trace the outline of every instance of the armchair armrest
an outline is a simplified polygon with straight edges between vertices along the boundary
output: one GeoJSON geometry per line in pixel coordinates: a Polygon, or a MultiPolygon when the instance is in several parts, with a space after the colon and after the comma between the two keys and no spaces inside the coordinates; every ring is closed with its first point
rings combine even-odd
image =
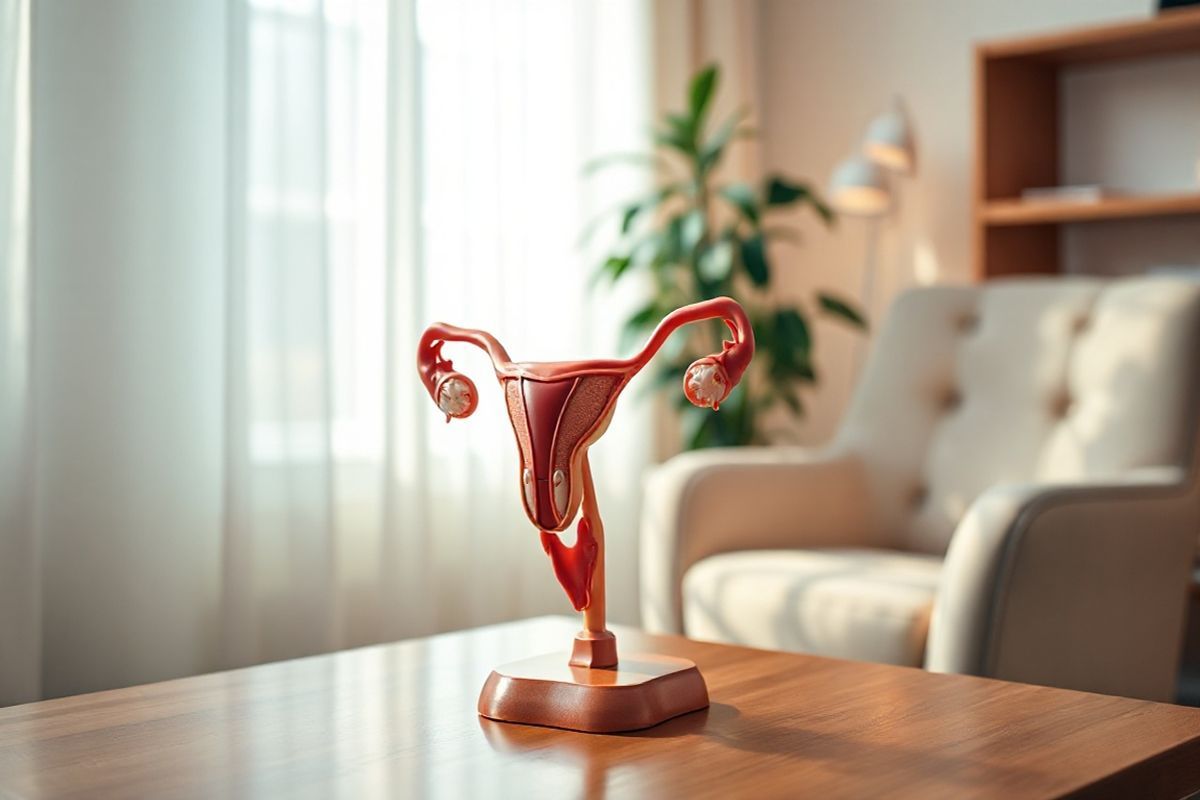
{"type": "Polygon", "coordinates": [[[650,472],[646,482],[640,538],[640,584],[643,627],[655,632],[682,632],[680,587],[684,573],[693,563],[713,554],[738,550],[849,545],[863,543],[866,538],[866,484],[861,462],[853,455],[811,452],[794,448],[734,448],[699,451],[678,456],[650,472]]]}
{"type": "Polygon", "coordinates": [[[1178,663],[1186,596],[1197,532],[1197,498],[1188,491],[1187,475],[1181,469],[1143,470],[1117,481],[1071,485],[1012,485],[995,487],[978,498],[960,524],[950,543],[930,630],[926,659],[928,669],[1161,700],[1172,699],[1178,663]]]}

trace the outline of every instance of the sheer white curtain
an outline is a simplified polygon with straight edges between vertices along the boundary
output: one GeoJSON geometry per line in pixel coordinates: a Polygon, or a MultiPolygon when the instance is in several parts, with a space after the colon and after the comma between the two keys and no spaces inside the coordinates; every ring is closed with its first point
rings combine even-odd
{"type": "MultiPolygon", "coordinates": [[[[568,611],[515,490],[516,452],[498,388],[492,395],[487,359],[467,348],[451,355],[484,392],[478,413],[469,420],[447,426],[417,383],[414,366],[416,341],[424,325],[437,319],[494,331],[518,359],[544,360],[614,353],[624,299],[588,285],[598,254],[579,245],[588,220],[640,189],[644,177],[631,174],[584,180],[581,167],[599,153],[646,149],[650,103],[647,9],[637,2],[454,0],[250,0],[232,14],[230,232],[223,614],[225,659],[246,663],[537,613],[568,611]]],[[[612,615],[634,620],[636,496],[647,453],[647,409],[630,393],[594,456],[610,542],[612,615]]]]}
{"type": "MultiPolygon", "coordinates": [[[[418,332],[436,319],[492,329],[520,359],[613,354],[624,299],[587,286],[599,253],[578,246],[591,217],[645,188],[636,172],[584,181],[580,168],[595,154],[645,148],[650,100],[647,9],[638,1],[290,0],[62,3],[0,2],[0,704],[147,681],[531,614],[569,610],[516,496],[516,449],[497,389],[470,420],[446,426],[418,385],[414,364],[418,332]]],[[[634,620],[636,497],[646,452],[647,410],[631,390],[593,456],[609,540],[610,608],[615,619],[634,620]]],[[[452,355],[487,391],[489,366],[470,350],[452,355]]]]}
{"type": "Polygon", "coordinates": [[[27,0],[0,0],[0,706],[36,697],[40,686],[40,623],[35,540],[29,522],[29,321],[28,263],[29,91],[29,8],[27,0]]]}

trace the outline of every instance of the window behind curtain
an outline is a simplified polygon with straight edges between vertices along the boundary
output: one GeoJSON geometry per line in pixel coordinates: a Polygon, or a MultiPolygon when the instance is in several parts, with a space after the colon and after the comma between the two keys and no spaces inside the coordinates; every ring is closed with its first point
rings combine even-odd
{"type": "MultiPolygon", "coordinates": [[[[515,443],[487,357],[468,348],[447,352],[484,393],[474,417],[447,426],[419,385],[413,366],[417,337],[435,319],[494,331],[518,360],[550,360],[615,354],[620,320],[630,300],[589,284],[600,250],[581,246],[581,234],[595,216],[644,191],[646,176],[627,172],[588,180],[582,169],[595,155],[646,148],[649,78],[643,5],[635,0],[247,0],[245,26],[244,126],[232,125],[244,143],[244,203],[241,265],[232,269],[230,543],[246,586],[237,592],[265,597],[262,627],[287,643],[318,637],[285,627],[308,615],[310,629],[333,631],[323,641],[366,642],[378,635],[373,619],[389,620],[389,637],[568,608],[520,508],[515,443]]],[[[646,455],[644,408],[630,392],[593,459],[594,474],[608,501],[609,552],[628,565],[611,573],[614,618],[632,619],[637,488],[646,455]]],[[[297,647],[266,645],[258,653],[295,654],[297,647]]]]}

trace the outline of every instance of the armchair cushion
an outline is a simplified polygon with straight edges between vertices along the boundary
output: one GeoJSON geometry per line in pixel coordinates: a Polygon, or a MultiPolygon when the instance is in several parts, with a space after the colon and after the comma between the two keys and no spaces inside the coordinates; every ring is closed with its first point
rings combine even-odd
{"type": "Polygon", "coordinates": [[[641,565],[641,599],[644,626],[652,632],[682,632],[681,579],[692,565],[703,558],[730,551],[795,547],[870,547],[882,544],[869,536],[865,513],[868,504],[860,460],[831,452],[812,452],[791,448],[711,449],[685,454],[654,470],[648,478],[642,514],[641,565]]]}
{"type": "Polygon", "coordinates": [[[683,583],[684,622],[689,636],[762,648],[795,651],[910,666],[922,666],[928,626],[942,563],[941,557],[873,549],[753,550],[719,555],[700,560],[686,573],[683,583]]]}

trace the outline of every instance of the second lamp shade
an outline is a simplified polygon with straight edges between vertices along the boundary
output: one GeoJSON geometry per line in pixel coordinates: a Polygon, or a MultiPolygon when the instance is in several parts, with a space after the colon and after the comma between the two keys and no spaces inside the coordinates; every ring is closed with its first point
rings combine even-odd
{"type": "Polygon", "coordinates": [[[840,214],[861,216],[874,216],[884,213],[888,208],[891,200],[886,175],[878,164],[861,156],[852,156],[839,164],[833,173],[830,181],[829,198],[831,204],[840,214]]]}
{"type": "Polygon", "coordinates": [[[915,144],[911,125],[903,103],[898,98],[893,101],[891,108],[874,118],[868,126],[864,140],[863,149],[868,158],[886,168],[907,175],[915,171],[915,144]]]}

